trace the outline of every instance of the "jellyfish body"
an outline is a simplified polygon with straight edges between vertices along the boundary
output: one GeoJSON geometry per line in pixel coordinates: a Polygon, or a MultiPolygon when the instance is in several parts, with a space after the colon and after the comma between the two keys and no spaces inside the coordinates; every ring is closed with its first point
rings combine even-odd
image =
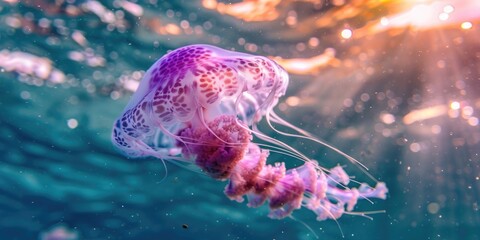
{"type": "Polygon", "coordinates": [[[264,118],[271,118],[278,123],[286,123],[272,112],[279,99],[284,95],[288,84],[288,75],[280,66],[273,61],[264,57],[229,51],[207,45],[190,45],[170,52],[156,62],[146,73],[140,85],[121,115],[115,122],[112,135],[113,144],[127,156],[132,158],[153,156],[163,160],[180,161],[194,164],[214,179],[229,181],[224,192],[231,199],[241,202],[247,197],[249,206],[256,207],[268,202],[271,218],[284,218],[303,206],[315,212],[318,220],[337,219],[346,211],[351,213],[359,198],[385,198],[388,191],[384,183],[379,182],[374,189],[363,183],[357,188],[347,188],[350,178],[340,166],[328,170],[320,167],[316,161],[305,157],[284,143],[267,136],[257,129],[256,124],[264,118]],[[299,167],[287,170],[283,163],[266,164],[270,151],[253,142],[254,137],[267,141],[281,149],[302,160],[306,163],[299,167]]]}
{"type": "Polygon", "coordinates": [[[242,121],[246,123],[258,122],[269,109],[275,106],[280,96],[284,95],[288,82],[288,77],[283,69],[267,58],[228,51],[216,47],[205,45],[193,45],[181,48],[171,52],[160,59],[147,71],[138,89],[132,97],[120,118],[116,121],[113,133],[113,142],[122,152],[131,157],[154,156],[170,157],[172,151],[177,152],[175,141],[178,130],[191,125],[195,127],[202,126],[221,115],[235,115],[242,121]]]}

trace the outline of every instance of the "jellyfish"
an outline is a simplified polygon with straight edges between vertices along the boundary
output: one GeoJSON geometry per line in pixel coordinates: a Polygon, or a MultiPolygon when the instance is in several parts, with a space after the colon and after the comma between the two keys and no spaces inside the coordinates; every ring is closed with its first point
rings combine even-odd
{"type": "Polygon", "coordinates": [[[190,45],[171,51],[154,63],[146,73],[139,86],[119,118],[115,121],[112,133],[112,142],[123,154],[130,158],[154,157],[166,161],[196,166],[205,174],[215,179],[228,182],[224,192],[227,197],[238,202],[248,201],[248,206],[255,208],[268,203],[269,218],[280,219],[290,216],[295,209],[306,208],[314,212],[318,220],[337,219],[345,213],[352,213],[358,200],[374,198],[385,199],[388,190],[383,182],[377,182],[374,188],[362,182],[358,188],[348,186],[351,179],[341,166],[327,169],[287,144],[262,132],[257,125],[262,121],[266,121],[268,125],[281,134],[308,139],[326,145],[354,162],[353,158],[282,119],[272,110],[285,93],[289,80],[286,71],[272,60],[265,57],[230,51],[208,45],[190,45]],[[287,170],[284,162],[266,162],[271,152],[284,154],[300,160],[304,164],[287,170]],[[279,124],[292,129],[294,133],[283,132],[275,128],[273,124],[279,124]]]}

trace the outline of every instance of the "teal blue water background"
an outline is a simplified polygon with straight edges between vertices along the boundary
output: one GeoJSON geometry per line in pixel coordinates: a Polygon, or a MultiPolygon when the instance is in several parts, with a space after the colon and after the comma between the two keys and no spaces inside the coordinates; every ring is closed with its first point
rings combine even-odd
{"type": "MultiPolygon", "coordinates": [[[[42,233],[60,225],[78,233],[81,239],[316,239],[310,229],[321,239],[342,239],[342,231],[345,239],[480,239],[480,193],[480,132],[478,125],[480,106],[480,52],[478,18],[471,19],[474,27],[467,32],[454,25],[417,31],[404,27],[391,32],[368,32],[362,36],[343,41],[338,35],[344,27],[361,28],[395,9],[387,4],[371,9],[367,6],[350,4],[357,11],[348,16],[332,4],[315,5],[305,2],[285,2],[277,6],[279,17],[271,21],[250,22],[204,8],[200,1],[137,1],[144,11],[140,17],[122,7],[119,1],[97,1],[114,15],[103,14],[104,19],[87,8],[85,4],[92,1],[0,1],[0,53],[24,52],[48,60],[49,66],[63,73],[59,84],[51,74],[44,77],[17,69],[6,69],[6,62],[0,62],[0,239],[39,239],[42,233]],[[157,159],[128,159],[116,152],[110,141],[111,127],[133,93],[125,86],[128,79],[135,80],[157,59],[170,50],[186,45],[204,43],[254,54],[290,58],[309,58],[322,54],[328,48],[336,49],[336,63],[323,65],[306,74],[290,74],[291,83],[286,96],[280,101],[277,112],[288,121],[327,141],[365,164],[374,178],[386,182],[389,189],[388,199],[359,202],[355,212],[386,211],[370,215],[373,220],[360,216],[346,215],[337,221],[316,221],[313,213],[303,209],[294,212],[294,219],[269,220],[267,207],[255,209],[228,199],[223,193],[225,184],[167,162],[167,168],[157,159]],[[321,26],[313,21],[334,12],[340,16],[321,26]],[[287,16],[295,16],[297,24],[288,24],[287,16]],[[408,115],[418,117],[410,123],[408,115]]],[[[341,156],[322,146],[308,141],[285,137],[280,139],[329,168],[339,164],[358,181],[375,182],[341,156]]],[[[292,159],[276,155],[268,161],[284,161],[291,167],[302,164],[292,159]]]]}

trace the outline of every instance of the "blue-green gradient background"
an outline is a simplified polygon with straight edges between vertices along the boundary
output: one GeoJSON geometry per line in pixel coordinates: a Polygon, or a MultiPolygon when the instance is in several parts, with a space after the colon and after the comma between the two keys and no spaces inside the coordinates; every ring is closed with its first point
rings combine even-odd
{"type": "MultiPolygon", "coordinates": [[[[108,23],[85,7],[88,0],[65,1],[31,0],[26,1],[0,1],[0,50],[19,51],[50,59],[53,67],[65,73],[65,83],[58,84],[5,70],[0,62],[0,190],[0,239],[39,239],[40,234],[59,224],[78,232],[81,239],[314,239],[313,235],[300,221],[312,228],[321,239],[342,239],[341,230],[346,239],[480,239],[479,193],[480,189],[480,129],[466,118],[480,116],[480,50],[478,17],[469,18],[474,27],[466,32],[458,27],[461,22],[418,30],[404,26],[392,31],[365,32],[362,36],[343,41],[338,34],[344,28],[361,29],[389,14],[405,10],[389,1],[374,6],[348,2],[337,7],[328,0],[316,5],[306,2],[285,1],[276,7],[280,17],[271,21],[249,22],[204,8],[200,1],[137,1],[144,11],[138,18],[120,6],[120,1],[97,1],[115,15],[116,23],[108,23]],[[146,69],[169,50],[194,43],[205,43],[260,55],[290,58],[307,58],[324,53],[325,48],[335,48],[338,63],[322,67],[311,73],[302,75],[292,74],[287,96],[281,100],[277,112],[288,121],[318,136],[364,163],[374,177],[386,183],[390,191],[386,201],[360,202],[355,212],[382,210],[387,212],[371,215],[373,220],[358,216],[344,215],[338,222],[330,221],[317,222],[313,213],[303,209],[294,213],[295,219],[272,220],[267,217],[267,207],[252,209],[226,198],[223,193],[225,184],[167,162],[168,176],[163,164],[155,159],[129,160],[117,153],[110,143],[111,126],[129,100],[132,93],[122,87],[122,78],[146,69]],[[441,105],[449,111],[407,124],[402,120],[409,112],[441,105]],[[72,59],[72,51],[103,58],[105,62],[99,65],[72,59]],[[73,40],[72,33],[81,32],[87,41],[83,46],[73,40]],[[450,106],[452,102],[460,102],[459,116],[455,117],[450,106]],[[314,21],[336,13],[335,18],[326,19],[327,24],[319,25],[314,21]],[[178,32],[161,29],[169,24],[176,24],[178,32]],[[297,24],[288,24],[287,16],[296,16],[297,24]],[[79,125],[72,128],[66,123],[74,118],[79,125]],[[393,123],[384,122],[384,115],[395,117],[393,123]],[[309,43],[313,37],[318,39],[318,45],[309,43]]],[[[293,138],[280,138],[328,168],[340,164],[360,181],[375,183],[342,157],[317,144],[293,138]]],[[[300,162],[273,154],[269,161],[286,161],[291,168],[300,162]]]]}

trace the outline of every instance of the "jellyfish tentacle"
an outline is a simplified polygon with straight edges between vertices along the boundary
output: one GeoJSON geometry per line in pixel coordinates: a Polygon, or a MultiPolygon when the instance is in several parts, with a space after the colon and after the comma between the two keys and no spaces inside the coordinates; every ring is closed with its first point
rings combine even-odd
{"type": "MultiPolygon", "coordinates": [[[[255,134],[259,138],[265,141],[274,143],[280,147],[272,145],[264,145],[270,147],[277,149],[282,149],[282,151],[293,153],[294,154],[286,154],[300,160],[305,161],[310,160],[305,156],[296,150],[287,145],[284,145],[283,142],[277,140],[268,136],[260,131],[256,126],[255,122],[246,123],[252,126],[252,129],[242,124],[239,124],[248,131],[255,134]]],[[[238,97],[238,98],[235,102],[235,106],[236,112],[240,112],[240,113],[244,112],[243,109],[240,109],[240,103],[243,98],[248,98],[248,102],[253,105],[253,109],[257,109],[256,110],[253,115],[257,115],[260,107],[255,100],[254,102],[253,96],[247,93],[244,93],[238,97]]],[[[245,115],[243,118],[246,119],[245,115]]],[[[239,123],[238,120],[237,118],[237,123],[239,123]]]]}
{"type": "Polygon", "coordinates": [[[285,136],[300,138],[307,139],[318,143],[330,149],[344,157],[355,165],[359,166],[359,169],[371,179],[378,183],[378,180],[368,172],[369,168],[356,159],[337,148],[327,143],[326,142],[315,137],[309,133],[289,123],[280,117],[272,110],[271,115],[266,115],[266,121],[269,126],[276,132],[285,136]],[[287,133],[279,130],[272,125],[271,122],[272,121],[288,127],[300,133],[302,135],[287,133]]]}
{"type": "Polygon", "coordinates": [[[306,156],[297,150],[285,143],[269,136],[260,131],[254,123],[252,126],[252,131],[255,136],[262,140],[276,144],[290,151],[291,151],[300,157],[300,160],[307,162],[311,160],[306,156]]]}
{"type": "MultiPolygon", "coordinates": [[[[221,147],[216,146],[213,151],[210,146],[192,147],[188,155],[196,157],[195,162],[212,177],[222,180],[230,180],[224,192],[230,199],[242,202],[247,195],[250,207],[257,207],[268,201],[270,210],[269,217],[277,219],[287,217],[295,210],[303,206],[315,212],[318,220],[337,219],[347,212],[351,212],[357,203],[359,197],[366,198],[376,198],[385,199],[387,190],[382,183],[378,183],[375,189],[363,184],[358,188],[341,187],[349,184],[350,178],[340,165],[330,169],[328,173],[318,170],[318,164],[315,160],[306,161],[302,166],[287,170],[282,162],[271,165],[266,163],[270,151],[261,149],[255,144],[249,141],[251,133],[236,125],[235,117],[231,115],[223,115],[208,123],[211,130],[194,130],[193,136],[202,136],[201,141],[219,141],[216,136],[222,137],[242,136],[244,146],[230,145],[225,141],[221,147]],[[236,148],[233,154],[227,150],[236,148]],[[208,131],[214,131],[216,135],[212,134],[208,131]]],[[[187,136],[187,131],[183,131],[183,136],[187,136]]]]}
{"type": "MultiPolygon", "coordinates": [[[[223,179],[230,174],[231,170],[242,157],[243,159],[244,151],[251,139],[251,136],[242,128],[236,124],[235,116],[231,115],[223,115],[208,123],[208,128],[193,128],[189,127],[181,131],[180,132],[180,136],[195,139],[200,143],[206,143],[199,145],[187,143],[184,149],[184,155],[189,156],[195,156],[195,163],[214,178],[219,179],[223,179]],[[230,142],[236,142],[236,144],[230,144],[230,142]]],[[[186,143],[178,143],[182,145],[186,143]]]]}

